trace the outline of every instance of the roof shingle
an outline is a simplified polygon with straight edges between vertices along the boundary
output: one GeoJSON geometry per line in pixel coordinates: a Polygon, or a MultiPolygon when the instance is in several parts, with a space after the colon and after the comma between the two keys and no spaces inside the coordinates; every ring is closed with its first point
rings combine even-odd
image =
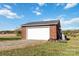
{"type": "Polygon", "coordinates": [[[61,20],[53,20],[51,21],[44,21],[32,22],[27,23],[22,25],[23,26],[37,26],[48,25],[58,24],[60,21],[61,20]]]}

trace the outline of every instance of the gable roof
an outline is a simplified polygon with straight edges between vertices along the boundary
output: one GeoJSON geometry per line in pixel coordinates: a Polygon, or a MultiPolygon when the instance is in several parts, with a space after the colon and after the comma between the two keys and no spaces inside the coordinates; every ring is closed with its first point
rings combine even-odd
{"type": "Polygon", "coordinates": [[[48,25],[52,25],[57,24],[61,21],[59,20],[53,20],[51,21],[44,21],[32,22],[27,23],[22,25],[23,26],[28,26],[26,27],[35,26],[39,26],[48,25]]]}

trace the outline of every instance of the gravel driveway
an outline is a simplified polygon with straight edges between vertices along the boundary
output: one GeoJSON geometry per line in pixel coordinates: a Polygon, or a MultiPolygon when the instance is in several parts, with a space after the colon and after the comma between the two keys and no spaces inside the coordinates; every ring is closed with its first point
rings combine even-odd
{"type": "Polygon", "coordinates": [[[32,46],[46,42],[47,41],[34,40],[16,40],[12,41],[0,41],[0,51],[13,49],[26,47],[28,46],[32,46]]]}

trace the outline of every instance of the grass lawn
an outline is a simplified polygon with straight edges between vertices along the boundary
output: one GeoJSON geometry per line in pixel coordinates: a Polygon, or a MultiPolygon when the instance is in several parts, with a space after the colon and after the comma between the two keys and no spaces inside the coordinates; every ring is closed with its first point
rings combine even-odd
{"type": "MultiPolygon", "coordinates": [[[[61,41],[53,42],[47,42],[37,46],[31,46],[23,48],[15,49],[7,51],[1,51],[0,54],[2,56],[79,56],[79,35],[69,35],[71,36],[67,36],[71,39],[69,41],[65,42],[59,42],[61,41]]],[[[74,34],[75,34],[75,33],[74,32],[74,34]]],[[[78,33],[77,32],[77,34],[78,34],[78,33]]]]}
{"type": "Polygon", "coordinates": [[[18,40],[22,38],[20,36],[16,36],[14,37],[0,37],[0,41],[11,40],[18,40]]]}
{"type": "Polygon", "coordinates": [[[23,48],[15,49],[7,51],[2,51],[1,50],[0,55],[13,56],[77,56],[78,55],[79,57],[79,37],[74,38],[76,37],[70,37],[70,40],[66,42],[58,42],[60,41],[54,42],[47,42],[38,46],[31,46],[23,48]]]}

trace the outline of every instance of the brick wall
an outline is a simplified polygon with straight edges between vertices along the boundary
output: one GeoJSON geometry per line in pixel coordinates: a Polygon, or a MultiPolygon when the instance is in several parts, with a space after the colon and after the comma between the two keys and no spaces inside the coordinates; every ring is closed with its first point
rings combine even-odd
{"type": "Polygon", "coordinates": [[[57,38],[57,28],[55,24],[54,26],[50,26],[50,39],[56,40],[57,38]]]}
{"type": "Polygon", "coordinates": [[[22,27],[21,29],[21,33],[22,39],[26,39],[26,27],[22,27]]]}

